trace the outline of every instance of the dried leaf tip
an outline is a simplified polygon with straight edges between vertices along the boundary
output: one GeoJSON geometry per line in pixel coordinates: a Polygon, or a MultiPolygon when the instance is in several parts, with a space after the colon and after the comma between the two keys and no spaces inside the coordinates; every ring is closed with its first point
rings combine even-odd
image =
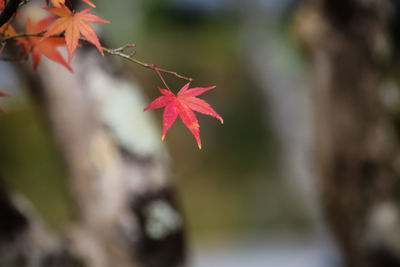
{"type": "Polygon", "coordinates": [[[91,2],[92,1],[86,0],[81,0],[90,6],[94,8],[96,8],[96,5],[91,2]]]}

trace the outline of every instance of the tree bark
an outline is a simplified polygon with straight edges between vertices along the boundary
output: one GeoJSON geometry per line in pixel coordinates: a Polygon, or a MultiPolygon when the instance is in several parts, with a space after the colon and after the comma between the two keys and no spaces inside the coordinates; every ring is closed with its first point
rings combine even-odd
{"type": "Polygon", "coordinates": [[[3,184],[4,183],[0,183],[0,212],[1,216],[0,225],[0,266],[20,267],[24,266],[41,267],[78,267],[83,266],[81,261],[69,251],[68,243],[64,242],[51,233],[29,205],[27,201],[21,197],[12,199],[3,184]]]}
{"type": "Polygon", "coordinates": [[[73,66],[75,74],[71,74],[51,62],[42,62],[38,72],[39,78],[31,76],[31,82],[33,93],[47,119],[70,175],[70,183],[79,213],[79,224],[70,232],[75,249],[89,266],[180,266],[184,260],[185,251],[183,228],[183,219],[169,180],[166,152],[161,146],[150,117],[140,111],[145,105],[138,87],[113,68],[110,60],[103,58],[93,49],[82,51],[76,54],[73,66]]]}
{"type": "Polygon", "coordinates": [[[314,121],[315,128],[314,143],[316,166],[320,181],[321,195],[324,212],[342,250],[346,266],[400,266],[400,231],[398,196],[399,190],[399,172],[394,168],[399,149],[398,142],[394,140],[391,130],[393,126],[389,110],[382,98],[386,92],[384,86],[384,75],[387,68],[388,42],[387,28],[388,16],[388,1],[328,0],[302,1],[297,11],[296,20],[298,35],[311,59],[312,65],[314,121]]]}

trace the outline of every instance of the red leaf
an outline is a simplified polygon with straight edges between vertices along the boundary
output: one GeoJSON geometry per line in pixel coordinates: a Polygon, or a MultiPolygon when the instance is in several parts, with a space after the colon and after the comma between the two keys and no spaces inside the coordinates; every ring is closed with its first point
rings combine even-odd
{"type": "Polygon", "coordinates": [[[214,111],[208,103],[203,100],[195,97],[211,89],[215,88],[215,86],[204,88],[193,88],[189,89],[190,82],[181,88],[177,95],[168,90],[159,88],[160,91],[163,95],[154,100],[151,104],[142,111],[145,111],[165,107],[163,115],[163,129],[162,140],[164,140],[166,133],[175,121],[178,116],[179,115],[186,126],[194,136],[200,149],[201,149],[201,145],[199,125],[197,118],[192,110],[207,115],[212,116],[218,119],[223,123],[223,119],[214,111]]]}
{"type": "MultiPolygon", "coordinates": [[[[58,46],[65,46],[66,44],[64,38],[60,37],[52,37],[44,39],[37,37],[32,36],[30,37],[18,38],[19,43],[24,44],[23,53],[27,54],[31,51],[35,70],[36,69],[41,59],[42,54],[54,61],[62,65],[67,68],[70,72],[74,72],[71,68],[61,55],[57,49],[58,46]]],[[[44,31],[52,20],[53,16],[41,20],[35,25],[32,24],[30,19],[28,18],[26,26],[26,33],[38,33],[44,31]]]]}
{"type": "Polygon", "coordinates": [[[68,61],[70,62],[75,51],[78,45],[81,34],[86,38],[86,40],[95,45],[104,57],[104,54],[99,41],[96,33],[92,27],[87,23],[109,23],[109,22],[95,15],[88,13],[90,10],[90,8],[84,10],[80,12],[72,12],[69,8],[62,4],[61,7],[49,8],[45,8],[51,13],[60,17],[53,22],[50,26],[48,30],[45,34],[43,38],[46,38],[55,35],[59,34],[65,31],[65,40],[67,45],[68,55],[68,61]]]}
{"type": "Polygon", "coordinates": [[[3,8],[4,10],[5,5],[5,1],[4,0],[0,0],[0,12],[3,8]]]}

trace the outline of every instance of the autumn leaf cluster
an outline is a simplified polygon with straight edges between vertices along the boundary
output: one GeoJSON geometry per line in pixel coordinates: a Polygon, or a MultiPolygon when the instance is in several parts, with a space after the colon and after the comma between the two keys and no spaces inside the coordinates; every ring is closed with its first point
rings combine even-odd
{"type": "MultiPolygon", "coordinates": [[[[200,127],[194,111],[217,118],[223,123],[222,117],[215,112],[208,103],[197,97],[201,94],[214,88],[215,86],[203,88],[202,87],[188,88],[192,79],[180,75],[174,72],[163,69],[159,69],[153,65],[147,64],[133,58],[134,54],[128,55],[121,53],[126,48],[135,46],[133,45],[126,45],[118,49],[109,49],[102,46],[96,33],[89,23],[108,23],[110,22],[90,12],[96,6],[89,0],[80,0],[90,6],[90,7],[80,11],[72,10],[66,5],[65,0],[46,0],[47,7],[43,8],[50,14],[36,23],[29,18],[27,19],[25,27],[25,32],[17,32],[12,23],[16,14],[6,23],[0,27],[0,39],[1,43],[0,52],[0,57],[8,40],[14,40],[16,45],[22,47],[21,52],[21,58],[26,58],[31,55],[35,70],[41,61],[41,57],[44,56],[68,69],[72,73],[73,71],[70,65],[72,59],[81,40],[90,43],[96,47],[100,54],[104,56],[104,51],[110,54],[122,57],[147,68],[153,68],[157,73],[167,89],[159,89],[162,95],[153,101],[144,111],[151,109],[165,108],[163,115],[163,127],[162,140],[164,140],[166,133],[179,116],[184,124],[194,136],[200,150],[202,146],[200,138],[200,127]],[[160,72],[172,74],[179,78],[189,80],[176,95],[169,89],[160,72]],[[57,48],[65,46],[68,53],[67,61],[61,54],[57,48]]],[[[5,7],[5,0],[0,0],[0,13],[5,7]]],[[[6,96],[0,90],[0,97],[6,96]]],[[[26,4],[26,1],[22,1],[21,4],[26,4]]]]}
{"type": "MultiPolygon", "coordinates": [[[[50,14],[35,24],[28,17],[25,28],[25,33],[30,36],[19,37],[15,38],[18,45],[22,45],[22,55],[27,56],[31,53],[35,70],[40,62],[42,54],[51,60],[60,64],[72,72],[70,65],[73,56],[80,40],[83,39],[95,45],[102,55],[104,55],[102,48],[97,35],[95,31],[89,23],[109,23],[109,22],[93,14],[89,13],[92,8],[88,8],[78,12],[74,10],[70,10],[65,4],[65,0],[51,0],[52,7],[45,8],[50,14]],[[61,55],[57,48],[61,46],[66,46],[68,53],[68,63],[61,55]]],[[[10,37],[18,34],[12,24],[4,24],[0,29],[3,36],[10,37]]],[[[81,0],[92,7],[96,7],[90,0],[81,0]]],[[[4,0],[0,0],[0,10],[4,8],[4,0]]],[[[46,4],[50,5],[49,0],[46,0],[46,4]]]]}

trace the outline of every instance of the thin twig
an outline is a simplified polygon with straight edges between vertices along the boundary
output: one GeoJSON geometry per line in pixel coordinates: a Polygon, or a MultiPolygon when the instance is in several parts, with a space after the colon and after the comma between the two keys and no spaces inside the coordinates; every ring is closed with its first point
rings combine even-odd
{"type": "MultiPolygon", "coordinates": [[[[4,42],[18,38],[23,37],[42,37],[44,35],[45,31],[37,33],[20,33],[13,35],[7,36],[0,39],[0,42],[4,42]]],[[[59,36],[51,36],[54,37],[61,37],[59,36]]]]}
{"type": "Polygon", "coordinates": [[[5,7],[0,14],[0,27],[3,25],[16,13],[18,8],[20,4],[23,0],[10,0],[6,5],[5,7]]]}
{"type": "Polygon", "coordinates": [[[13,62],[21,62],[25,60],[24,57],[15,58],[7,57],[0,57],[0,61],[13,62]]]}
{"type": "MultiPolygon", "coordinates": [[[[14,13],[11,18],[6,22],[8,23],[6,23],[4,28],[0,34],[1,36],[5,36],[5,34],[10,26],[12,22],[15,18],[16,17],[16,13],[14,13]]],[[[0,52],[0,56],[1,58],[2,53],[3,53],[7,43],[4,41],[2,41],[1,44],[0,52]]],[[[0,58],[1,59],[0,60],[7,61],[9,60],[5,59],[0,58]]]]}
{"type": "MultiPolygon", "coordinates": [[[[149,69],[154,70],[154,64],[145,63],[133,57],[136,55],[135,51],[129,55],[122,52],[127,49],[136,47],[136,44],[127,44],[125,45],[114,49],[103,47],[101,47],[103,51],[108,54],[118,56],[125,59],[137,64],[141,66],[149,69]]],[[[0,38],[0,42],[4,42],[18,38],[23,37],[42,37],[45,33],[45,31],[38,33],[21,33],[14,35],[4,37],[0,38]]],[[[158,71],[161,72],[176,76],[178,78],[189,81],[193,81],[193,79],[179,74],[176,72],[161,68],[156,67],[158,71]]],[[[84,37],[80,37],[80,40],[88,42],[84,37]]],[[[62,35],[56,35],[50,37],[62,37],[62,35]]]]}
{"type": "Polygon", "coordinates": [[[30,2],[32,0],[22,0],[24,1],[20,2],[18,7],[21,7],[30,2]]]}
{"type": "Polygon", "coordinates": [[[1,42],[0,53],[0,57],[4,51],[6,44],[4,41],[2,44],[1,42]]]}
{"type": "Polygon", "coordinates": [[[156,72],[159,77],[168,90],[171,91],[167,84],[166,83],[160,72],[157,67],[153,64],[152,67],[156,72]]]}
{"type": "MultiPolygon", "coordinates": [[[[122,47],[114,49],[111,49],[103,47],[102,48],[103,51],[111,55],[115,55],[123,58],[149,69],[154,69],[153,66],[155,64],[151,64],[145,63],[134,58],[133,58],[132,54],[130,55],[125,54],[121,51],[129,47],[134,47],[134,45],[130,44],[132,45],[126,45],[122,47]]],[[[184,80],[193,81],[193,79],[179,74],[176,72],[157,67],[158,71],[176,76],[177,77],[184,80]]]]}

